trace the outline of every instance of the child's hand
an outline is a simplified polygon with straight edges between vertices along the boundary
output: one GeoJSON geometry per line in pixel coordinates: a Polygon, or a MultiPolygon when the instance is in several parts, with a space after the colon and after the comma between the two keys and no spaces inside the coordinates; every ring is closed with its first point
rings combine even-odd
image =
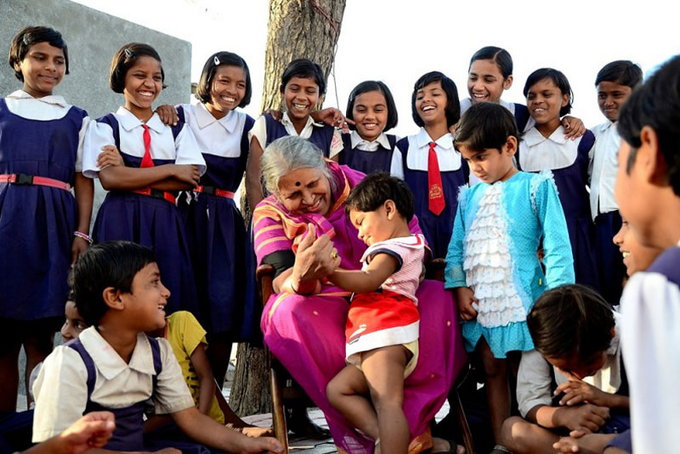
{"type": "Polygon", "coordinates": [[[458,287],[453,289],[458,307],[460,317],[466,321],[474,320],[477,316],[476,306],[478,301],[474,296],[473,291],[467,287],[458,287]]]}
{"type": "Polygon", "coordinates": [[[200,180],[200,172],[198,166],[194,165],[174,165],[174,169],[173,176],[178,180],[189,184],[195,186],[197,186],[200,180]]]}
{"type": "Polygon", "coordinates": [[[588,403],[600,406],[609,406],[609,394],[608,394],[593,386],[580,380],[570,379],[570,380],[559,385],[555,390],[554,395],[565,394],[559,403],[562,405],[572,406],[577,404],[588,403]]]}
{"type": "Polygon", "coordinates": [[[565,130],[565,138],[569,139],[574,140],[584,135],[587,129],[581,119],[569,116],[562,117],[561,123],[565,130]]]}
{"type": "Polygon", "coordinates": [[[72,243],[71,254],[71,264],[74,264],[80,255],[81,255],[86,251],[89,246],[88,241],[80,237],[75,236],[72,243]]]}
{"type": "Polygon", "coordinates": [[[573,431],[578,431],[587,434],[595,432],[604,425],[610,414],[609,408],[588,404],[571,407],[560,407],[558,421],[558,425],[568,428],[573,431]]]}
{"type": "Polygon", "coordinates": [[[79,419],[55,438],[55,446],[52,452],[77,454],[83,453],[92,448],[102,448],[108,441],[111,437],[115,428],[115,417],[113,413],[105,411],[89,413],[79,419]]]}
{"type": "Polygon", "coordinates": [[[163,449],[156,451],[153,452],[153,454],[182,454],[182,451],[178,449],[174,448],[163,448],[163,449]]]}
{"type": "Polygon", "coordinates": [[[116,147],[112,145],[106,145],[101,148],[102,152],[98,155],[96,164],[99,169],[102,169],[109,166],[124,166],[124,162],[122,157],[120,153],[116,147]]]}
{"type": "Polygon", "coordinates": [[[282,119],[283,115],[281,110],[270,109],[266,111],[262,114],[267,114],[271,116],[274,120],[279,121],[282,119]]]}
{"type": "Polygon", "coordinates": [[[293,275],[300,281],[304,281],[322,278],[327,276],[337,269],[341,262],[341,258],[338,253],[329,237],[325,233],[316,239],[316,228],[313,224],[309,224],[306,236],[302,240],[299,244],[297,249],[293,275]]]}
{"type": "Polygon", "coordinates": [[[561,437],[558,442],[555,442],[552,446],[554,450],[558,453],[573,453],[582,452],[579,447],[578,442],[575,438],[569,437],[561,437]]]}
{"type": "Polygon", "coordinates": [[[172,105],[161,105],[155,111],[158,115],[163,124],[170,126],[175,126],[178,122],[179,119],[176,108],[172,105]]]}
{"type": "Polygon", "coordinates": [[[322,122],[328,125],[341,129],[345,133],[349,133],[348,123],[351,124],[355,124],[355,122],[345,117],[340,110],[332,107],[330,107],[310,114],[314,121],[318,122],[322,122]]]}

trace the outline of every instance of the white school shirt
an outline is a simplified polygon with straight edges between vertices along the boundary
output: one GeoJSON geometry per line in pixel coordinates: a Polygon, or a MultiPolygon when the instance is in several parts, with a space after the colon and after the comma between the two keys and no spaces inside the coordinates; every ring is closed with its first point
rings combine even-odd
{"type": "MultiPolygon", "coordinates": [[[[465,98],[460,100],[460,104],[461,116],[473,105],[471,98],[465,98]]],[[[513,117],[515,116],[515,110],[516,106],[515,103],[510,102],[500,99],[499,104],[504,107],[512,113],[513,117]]],[[[535,122],[530,115],[524,129],[525,131],[529,129],[535,125],[535,122]]],[[[521,133],[522,131],[518,131],[521,133]]]]}
{"type": "MultiPolygon", "coordinates": [[[[554,375],[556,385],[566,382],[568,378],[562,374],[559,370],[546,361],[544,357],[534,349],[522,353],[517,379],[516,391],[517,395],[518,407],[522,417],[526,417],[527,413],[536,406],[551,406],[554,390],[552,380],[554,375]]],[[[616,332],[606,353],[605,361],[601,369],[594,376],[586,377],[583,381],[605,392],[612,394],[616,392],[621,385],[621,336],[622,316],[614,311],[616,332]]]]}
{"type": "Polygon", "coordinates": [[[437,156],[440,172],[449,171],[455,171],[461,168],[462,164],[462,157],[454,148],[452,135],[447,133],[434,142],[423,127],[417,134],[408,137],[408,153],[406,159],[407,167],[412,170],[428,171],[429,144],[432,142],[436,143],[435,151],[437,156]]]}
{"type": "Polygon", "coordinates": [[[237,158],[241,156],[241,142],[243,130],[245,126],[247,115],[243,112],[232,110],[219,120],[214,117],[203,104],[181,104],[185,114],[185,122],[190,128],[199,148],[203,153],[226,158],[237,158]]]}
{"type": "Polygon", "coordinates": [[[522,170],[528,172],[534,172],[547,169],[553,170],[565,168],[571,166],[576,160],[578,156],[578,146],[583,137],[580,137],[575,140],[566,139],[564,129],[561,125],[546,139],[534,126],[526,132],[520,145],[520,152],[519,163],[522,170]]]}
{"type": "Polygon", "coordinates": [[[621,302],[623,321],[623,345],[626,370],[629,381],[632,440],[634,454],[678,453],[678,437],[674,430],[680,426],[680,393],[677,388],[680,375],[680,287],[660,273],[641,271],[632,276],[624,289],[621,302]]]}
{"type": "MultiPolygon", "coordinates": [[[[55,95],[51,95],[40,98],[35,98],[23,90],[17,90],[6,97],[5,101],[9,111],[16,115],[30,120],[43,121],[57,120],[62,118],[67,115],[72,105],[68,104],[62,96],[55,95]]],[[[83,120],[80,130],[76,162],[76,172],[82,172],[83,141],[90,119],[87,115],[83,120]]]]}
{"type": "MultiPolygon", "coordinates": [[[[391,146],[385,133],[381,133],[375,141],[367,141],[360,136],[357,131],[353,130],[350,133],[350,143],[352,149],[357,149],[368,152],[373,152],[379,149],[381,146],[385,149],[389,150],[391,146]]],[[[396,142],[399,142],[399,137],[395,137],[395,144],[390,165],[390,174],[395,177],[403,179],[404,175],[403,170],[403,165],[401,151],[396,146],[396,142]]]]}
{"type": "MultiPolygon", "coordinates": [[[[311,116],[308,117],[307,122],[299,135],[296,130],[286,111],[282,113],[281,122],[284,126],[288,134],[292,136],[298,136],[304,139],[309,139],[315,127],[323,127],[325,123],[320,123],[314,122],[311,116]]],[[[257,138],[260,145],[263,151],[267,143],[267,136],[266,121],[264,116],[260,116],[255,122],[249,134],[249,141],[253,136],[257,138]]],[[[332,158],[344,149],[340,130],[335,129],[331,142],[329,153],[329,157],[332,158]]]]}
{"type": "MultiPolygon", "coordinates": [[[[96,377],[91,400],[107,408],[124,408],[153,396],[156,413],[163,414],[174,413],[193,407],[194,403],[171,347],[166,339],[158,338],[162,369],[157,378],[156,390],[153,394],[153,377],[155,372],[151,347],[144,333],[138,334],[136,346],[127,364],[93,326],[81,332],[79,338],[94,362],[96,377]]],[[[46,358],[33,389],[36,402],[33,425],[33,442],[40,442],[59,434],[83,415],[87,401],[87,369],[79,353],[69,347],[60,345],[46,358]]]]}
{"type": "Polygon", "coordinates": [[[609,121],[596,126],[592,130],[596,139],[595,143],[590,152],[591,169],[590,174],[590,206],[593,221],[599,214],[619,210],[614,195],[614,188],[618,167],[617,154],[621,140],[615,123],[609,121]]]}
{"type": "MultiPolygon", "coordinates": [[[[175,139],[171,127],[164,124],[155,112],[145,124],[149,127],[151,138],[151,156],[155,159],[173,160],[176,165],[196,165],[199,169],[201,176],[206,171],[206,165],[200,149],[190,128],[185,125],[175,139]]],[[[97,157],[101,152],[101,148],[106,145],[115,145],[113,131],[110,125],[96,121],[91,121],[88,127],[83,144],[83,174],[90,178],[96,178],[100,170],[96,163],[97,157]]],[[[124,107],[120,107],[115,114],[117,120],[119,124],[120,144],[120,151],[133,157],[143,158],[145,152],[143,139],[144,123],[124,107]]]]}

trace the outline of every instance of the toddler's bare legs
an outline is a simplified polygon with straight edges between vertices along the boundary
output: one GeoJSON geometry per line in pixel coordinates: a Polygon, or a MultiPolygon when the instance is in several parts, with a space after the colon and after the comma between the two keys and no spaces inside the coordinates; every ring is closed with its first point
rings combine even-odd
{"type": "Polygon", "coordinates": [[[351,365],[342,370],[328,385],[327,392],[331,404],[347,417],[358,429],[380,442],[375,451],[398,454],[407,452],[410,437],[408,425],[403,410],[403,400],[404,368],[411,354],[403,346],[397,345],[372,350],[362,354],[362,371],[351,365]]]}

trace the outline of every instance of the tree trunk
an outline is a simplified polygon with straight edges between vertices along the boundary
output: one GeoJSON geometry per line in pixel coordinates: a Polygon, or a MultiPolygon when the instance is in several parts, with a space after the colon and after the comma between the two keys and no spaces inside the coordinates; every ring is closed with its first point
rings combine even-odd
{"type": "MultiPolygon", "coordinates": [[[[321,66],[327,79],[333,64],[345,6],[345,0],[270,0],[270,8],[267,45],[265,59],[265,74],[262,111],[281,108],[280,80],[286,65],[296,58],[308,58],[321,66]]],[[[271,412],[271,400],[268,377],[269,366],[263,348],[244,343],[238,346],[236,370],[230,397],[230,405],[235,412],[242,416],[252,414],[271,412]]],[[[245,190],[240,201],[246,223],[250,223],[251,211],[245,202],[245,190]]]]}
{"type": "Polygon", "coordinates": [[[270,0],[270,10],[267,45],[265,60],[265,75],[262,110],[281,108],[280,80],[284,70],[290,61],[299,58],[307,58],[321,65],[327,80],[334,61],[336,48],[345,7],[345,0],[270,0]]]}

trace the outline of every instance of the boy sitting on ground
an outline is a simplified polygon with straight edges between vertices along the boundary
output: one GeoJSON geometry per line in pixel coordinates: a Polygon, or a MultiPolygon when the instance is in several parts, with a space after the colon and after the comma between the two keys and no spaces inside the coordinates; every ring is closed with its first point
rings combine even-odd
{"type": "Polygon", "coordinates": [[[117,241],[93,246],[80,257],[73,270],[75,300],[78,311],[91,327],[85,329],[77,340],[56,348],[46,360],[34,387],[36,402],[33,433],[33,442],[40,442],[60,433],[84,414],[97,410],[110,410],[116,415],[116,429],[104,449],[124,451],[139,451],[145,449],[143,438],[143,414],[147,401],[151,398],[157,414],[170,414],[174,422],[191,441],[224,451],[242,453],[281,452],[281,445],[273,438],[249,438],[219,424],[197,410],[170,346],[166,340],[148,337],[145,333],[165,326],[165,306],[170,293],[162,282],[153,252],[149,249],[131,242],[117,241]]]}
{"type": "Polygon", "coordinates": [[[502,432],[503,444],[516,454],[552,452],[552,447],[562,434],[617,433],[629,429],[627,386],[622,366],[618,332],[616,328],[618,316],[598,293],[581,285],[566,285],[545,292],[536,302],[526,320],[536,349],[522,354],[517,381],[517,397],[520,412],[524,418],[512,417],[505,421],[502,432]]]}

